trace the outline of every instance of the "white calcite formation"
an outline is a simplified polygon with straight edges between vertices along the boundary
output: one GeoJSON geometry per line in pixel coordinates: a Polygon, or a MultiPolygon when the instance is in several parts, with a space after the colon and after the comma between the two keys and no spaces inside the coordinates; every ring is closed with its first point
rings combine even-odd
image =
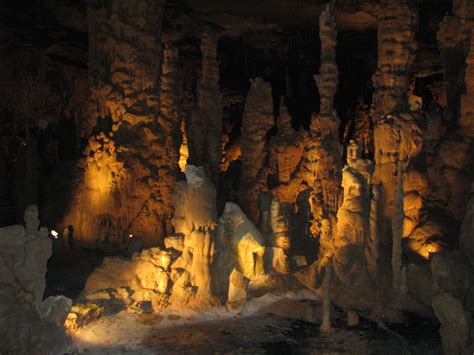
{"type": "MultiPolygon", "coordinates": [[[[47,261],[52,256],[52,241],[48,236],[48,230],[43,227],[39,228],[38,209],[36,205],[30,205],[26,208],[24,216],[25,226],[17,225],[0,228],[0,329],[2,329],[2,339],[0,343],[0,353],[29,353],[33,351],[52,351],[62,344],[62,330],[51,323],[42,323],[39,316],[44,314],[44,310],[50,308],[51,300],[43,304],[43,297],[46,286],[47,261]],[[52,343],[57,344],[48,344],[48,336],[52,343]]],[[[61,317],[52,319],[44,316],[47,321],[53,322],[58,321],[61,327],[68,310],[61,317]]]]}

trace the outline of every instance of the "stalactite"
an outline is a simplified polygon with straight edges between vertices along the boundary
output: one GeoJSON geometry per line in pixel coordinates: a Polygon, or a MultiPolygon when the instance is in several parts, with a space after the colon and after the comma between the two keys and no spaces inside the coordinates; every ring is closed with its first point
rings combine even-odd
{"type": "Polygon", "coordinates": [[[240,198],[240,202],[249,219],[258,225],[260,220],[258,205],[258,198],[260,193],[266,189],[268,170],[265,166],[268,150],[267,145],[266,134],[274,125],[272,96],[271,93],[271,85],[260,78],[251,81],[251,87],[246,99],[242,123],[241,159],[242,163],[241,181],[240,198]]]}
{"type": "Polygon", "coordinates": [[[219,64],[217,60],[217,53],[218,35],[216,31],[208,27],[202,35],[201,43],[202,65],[201,77],[197,87],[198,105],[198,113],[193,117],[189,136],[194,138],[190,142],[190,160],[193,164],[201,166],[205,168],[207,174],[215,184],[217,184],[219,175],[219,167],[221,159],[222,113],[222,95],[219,88],[219,64]]]}
{"type": "Polygon", "coordinates": [[[400,291],[401,262],[402,253],[401,246],[403,227],[403,221],[404,217],[403,210],[403,178],[402,161],[397,161],[397,182],[395,194],[394,211],[394,216],[392,222],[392,287],[394,292],[397,293],[400,291]]]}
{"type": "Polygon", "coordinates": [[[385,115],[393,111],[403,109],[406,102],[406,93],[408,85],[408,77],[411,65],[415,58],[415,52],[417,47],[415,39],[415,27],[417,19],[415,12],[411,9],[407,3],[396,0],[390,0],[387,4],[381,5],[375,13],[378,21],[378,27],[377,31],[378,39],[378,55],[377,70],[372,78],[374,89],[371,111],[371,115],[375,122],[379,120],[385,115]]]}

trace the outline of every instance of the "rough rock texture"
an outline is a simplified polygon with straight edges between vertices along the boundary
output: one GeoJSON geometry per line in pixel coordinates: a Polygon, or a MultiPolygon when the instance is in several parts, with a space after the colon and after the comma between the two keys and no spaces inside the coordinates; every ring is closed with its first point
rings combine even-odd
{"type": "MultiPolygon", "coordinates": [[[[344,192],[343,201],[337,213],[337,225],[333,241],[334,249],[333,261],[336,279],[340,285],[352,294],[363,295],[373,286],[368,275],[368,260],[376,263],[376,256],[372,255],[372,249],[367,250],[370,236],[371,192],[371,179],[373,171],[373,162],[362,158],[361,153],[356,144],[352,141],[348,148],[348,155],[347,164],[343,170],[342,179],[342,185],[344,192]],[[368,253],[370,258],[366,258],[368,253]]],[[[361,297],[356,297],[362,305],[370,300],[361,301],[361,297]]],[[[369,247],[376,249],[376,245],[369,247]]]]}
{"type": "MultiPolygon", "coordinates": [[[[211,284],[214,275],[211,275],[211,267],[214,261],[215,249],[217,234],[216,190],[212,184],[206,177],[202,168],[198,168],[192,165],[186,165],[186,183],[179,186],[174,197],[175,215],[172,220],[176,232],[184,235],[183,251],[173,267],[186,270],[181,277],[189,277],[190,284],[196,289],[194,302],[204,307],[217,304],[211,284]]],[[[173,297],[178,296],[173,293],[173,297]]]]}
{"type": "Polygon", "coordinates": [[[379,215],[379,226],[381,239],[381,243],[385,245],[391,245],[391,221],[394,216],[394,212],[395,190],[397,186],[397,162],[401,161],[402,167],[402,171],[405,172],[407,166],[411,159],[418,155],[422,148],[422,142],[421,128],[419,122],[419,117],[412,113],[402,113],[398,115],[387,115],[376,123],[374,131],[375,162],[374,183],[380,183],[381,187],[379,215]]]}
{"type": "MultiPolygon", "coordinates": [[[[466,62],[467,65],[464,79],[466,88],[466,92],[461,99],[461,105],[459,123],[460,128],[459,132],[462,136],[474,138],[474,20],[471,20],[469,51],[467,55],[466,62]]],[[[471,5],[471,11],[474,11],[474,5],[471,5]]]]}
{"type": "Polygon", "coordinates": [[[259,214],[258,203],[259,194],[266,189],[268,169],[265,165],[268,153],[267,132],[274,126],[273,107],[271,89],[271,85],[261,78],[257,78],[251,81],[251,86],[246,99],[242,123],[241,158],[242,164],[240,198],[240,204],[251,221],[258,224],[260,218],[259,214]]]}
{"type": "Polygon", "coordinates": [[[219,88],[219,64],[217,60],[217,55],[218,33],[210,27],[203,32],[201,39],[201,48],[202,62],[201,77],[197,87],[198,105],[198,112],[192,118],[189,133],[190,157],[190,162],[195,165],[202,166],[205,170],[207,176],[216,184],[218,183],[219,173],[219,166],[221,159],[222,111],[222,95],[219,88]]]}
{"type": "Polygon", "coordinates": [[[73,226],[77,236],[89,240],[95,245],[124,244],[126,236],[130,233],[141,237],[147,245],[158,243],[172,228],[170,222],[172,212],[171,195],[178,166],[180,117],[178,109],[177,70],[176,50],[167,47],[161,60],[160,30],[164,9],[163,2],[140,1],[123,4],[113,1],[105,5],[90,3],[88,9],[89,39],[89,60],[91,88],[91,103],[89,108],[88,127],[83,127],[87,133],[98,132],[92,135],[85,152],[87,157],[84,182],[78,189],[74,208],[66,218],[64,224],[73,226]],[[159,94],[160,62],[162,64],[161,89],[159,94]]]}
{"type": "Polygon", "coordinates": [[[151,302],[152,309],[156,311],[168,306],[180,307],[185,305],[197,308],[207,308],[218,304],[218,300],[213,296],[214,276],[211,272],[215,250],[217,218],[215,204],[215,189],[205,176],[203,170],[192,165],[186,165],[186,182],[179,183],[173,197],[175,214],[172,221],[177,235],[172,239],[184,238],[181,243],[166,238],[167,249],[155,248],[146,249],[133,255],[131,260],[118,257],[106,258],[101,266],[88,278],[85,289],[85,297],[89,302],[104,299],[109,309],[113,301],[121,308],[131,309],[143,306],[143,302],[151,302]]]}
{"type": "Polygon", "coordinates": [[[304,138],[303,134],[294,130],[291,125],[291,117],[288,112],[282,98],[280,102],[280,109],[277,123],[278,133],[270,138],[269,151],[269,157],[271,172],[277,176],[280,183],[288,183],[297,168],[302,156],[304,149],[304,138]]]}
{"type": "Polygon", "coordinates": [[[236,204],[227,202],[225,206],[222,218],[224,225],[224,235],[229,246],[227,248],[233,251],[232,257],[225,262],[230,264],[239,272],[241,272],[246,279],[251,280],[264,273],[264,262],[263,258],[265,251],[265,242],[261,233],[236,204]]]}
{"type": "Polygon", "coordinates": [[[460,248],[461,250],[471,263],[472,266],[474,263],[474,184],[471,188],[471,193],[465,216],[462,224],[459,238],[460,248]]]}
{"type": "Polygon", "coordinates": [[[450,124],[455,124],[458,119],[461,127],[467,125],[471,127],[464,131],[468,136],[472,135],[472,124],[468,121],[469,114],[472,110],[472,104],[468,94],[473,90],[469,88],[472,76],[468,74],[471,69],[465,67],[467,61],[468,67],[473,53],[469,54],[470,50],[472,38],[471,34],[474,21],[472,13],[474,12],[474,5],[469,0],[455,0],[453,4],[452,12],[448,14],[444,17],[437,34],[437,38],[443,62],[445,80],[447,84],[447,109],[446,116],[450,124]],[[460,105],[464,106],[464,110],[469,110],[466,112],[460,113],[460,105]]]}
{"type": "Polygon", "coordinates": [[[52,254],[52,243],[46,228],[39,229],[38,210],[36,206],[30,204],[25,211],[25,227],[18,225],[0,228],[0,327],[3,333],[0,342],[0,352],[5,353],[27,353],[34,351],[58,350],[58,346],[64,345],[61,329],[57,329],[51,324],[41,322],[39,315],[43,309],[43,296],[46,286],[45,276],[47,269],[47,262],[52,254]],[[48,344],[49,340],[53,344],[48,344]]]}
{"type": "MultiPolygon", "coordinates": [[[[338,69],[335,61],[337,33],[335,19],[329,4],[321,14],[319,24],[320,28],[321,52],[321,61],[320,74],[314,77],[317,84],[321,99],[320,113],[312,116],[310,130],[305,147],[302,164],[303,170],[303,179],[311,189],[312,232],[320,231],[322,217],[330,222],[332,231],[335,227],[335,217],[340,202],[341,194],[342,146],[339,141],[338,133],[340,121],[333,107],[334,97],[337,88],[338,78],[338,69]]],[[[324,255],[324,251],[320,248],[320,255],[324,255]]]]}
{"type": "Polygon", "coordinates": [[[415,53],[417,46],[415,39],[415,26],[417,21],[416,14],[405,2],[392,0],[385,4],[380,6],[375,15],[377,18],[378,53],[377,70],[372,79],[374,88],[374,92],[372,102],[371,115],[375,122],[381,119],[387,114],[395,110],[403,110],[406,103],[406,92],[408,87],[409,73],[411,65],[415,58],[415,53]]]}
{"type": "Polygon", "coordinates": [[[441,324],[440,330],[439,331],[441,336],[443,348],[445,354],[467,354],[471,353],[470,330],[468,320],[461,303],[455,298],[446,293],[443,293],[433,298],[433,308],[435,313],[441,324]]]}

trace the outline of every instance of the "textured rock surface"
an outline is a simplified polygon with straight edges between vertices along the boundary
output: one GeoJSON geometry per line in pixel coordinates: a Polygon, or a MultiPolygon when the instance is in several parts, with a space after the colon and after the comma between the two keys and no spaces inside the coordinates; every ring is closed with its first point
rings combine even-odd
{"type": "Polygon", "coordinates": [[[201,39],[201,50],[202,60],[201,77],[197,87],[198,104],[198,110],[197,114],[192,116],[191,125],[189,129],[190,161],[193,164],[204,167],[207,176],[216,184],[218,183],[219,171],[219,165],[221,161],[222,112],[222,95],[219,88],[219,64],[217,60],[217,46],[219,37],[216,31],[208,27],[203,33],[201,39]]]}
{"type": "Polygon", "coordinates": [[[93,132],[85,152],[86,156],[85,174],[82,186],[76,187],[76,202],[73,209],[65,219],[64,224],[73,226],[77,236],[98,246],[123,245],[129,232],[142,238],[147,245],[155,244],[171,230],[171,196],[179,159],[180,116],[178,111],[177,68],[176,49],[166,48],[161,59],[160,28],[164,11],[163,2],[152,2],[142,1],[122,5],[116,0],[105,5],[89,4],[88,11],[89,37],[89,75],[91,83],[91,96],[88,120],[89,127],[82,127],[89,135],[93,132]],[[160,64],[162,62],[161,91],[159,93],[160,64]]]}
{"type": "Polygon", "coordinates": [[[389,1],[388,4],[382,5],[376,12],[377,22],[378,50],[377,71],[372,77],[374,88],[374,92],[372,103],[371,115],[376,122],[394,110],[403,110],[406,100],[406,93],[408,86],[408,75],[412,64],[415,58],[415,53],[417,46],[415,39],[415,26],[417,21],[416,14],[406,2],[393,1],[389,1]]]}
{"type": "Polygon", "coordinates": [[[46,305],[43,304],[43,296],[46,285],[47,262],[52,253],[52,243],[45,228],[39,229],[38,210],[36,206],[30,204],[25,211],[25,219],[26,227],[18,225],[0,228],[0,328],[3,332],[0,344],[0,351],[7,353],[27,353],[33,351],[57,350],[65,343],[61,329],[49,324],[42,323],[39,316],[46,305]]]}
{"type": "Polygon", "coordinates": [[[440,330],[439,331],[441,336],[443,348],[445,354],[469,354],[471,345],[470,340],[470,332],[468,320],[462,306],[461,302],[448,294],[444,293],[433,298],[433,308],[435,313],[441,324],[440,330]]]}
{"type": "Polygon", "coordinates": [[[258,205],[258,198],[260,193],[266,189],[268,169],[265,165],[268,152],[267,133],[274,125],[272,96],[270,84],[266,82],[261,78],[257,78],[251,81],[251,86],[246,99],[242,123],[241,157],[242,165],[240,197],[240,203],[247,215],[254,223],[258,223],[260,219],[258,205]]]}

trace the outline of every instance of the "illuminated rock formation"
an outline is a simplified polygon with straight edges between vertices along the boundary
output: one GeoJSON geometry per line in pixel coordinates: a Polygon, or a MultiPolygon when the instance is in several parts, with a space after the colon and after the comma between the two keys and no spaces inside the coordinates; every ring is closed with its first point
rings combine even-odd
{"type": "Polygon", "coordinates": [[[247,95],[242,123],[241,158],[242,164],[240,198],[240,203],[247,215],[254,223],[258,223],[260,219],[258,205],[258,198],[260,193],[266,189],[268,169],[265,165],[268,148],[266,134],[274,125],[272,97],[270,84],[266,82],[261,78],[252,79],[250,90],[247,95]]]}
{"type": "Polygon", "coordinates": [[[155,311],[159,310],[170,305],[176,307],[187,305],[196,308],[207,308],[220,304],[213,292],[212,282],[216,283],[210,271],[214,261],[217,220],[215,205],[215,189],[205,176],[203,170],[189,164],[186,168],[186,182],[178,183],[173,199],[175,214],[172,221],[176,232],[183,239],[182,248],[176,248],[163,249],[157,248],[145,249],[140,253],[135,253],[130,261],[115,257],[111,258],[106,258],[102,265],[88,278],[85,289],[86,299],[94,300],[94,294],[111,288],[115,292],[124,287],[133,291],[123,299],[124,306],[129,307],[144,301],[151,302],[155,311]]]}
{"type": "Polygon", "coordinates": [[[377,18],[378,53],[377,70],[372,78],[374,89],[371,111],[371,116],[375,122],[382,119],[385,115],[398,110],[403,110],[406,103],[406,92],[408,87],[409,73],[411,65],[415,58],[415,53],[417,46],[415,39],[415,26],[417,21],[415,13],[407,3],[393,0],[389,0],[388,4],[380,5],[375,14],[377,18]]]}
{"type": "Polygon", "coordinates": [[[335,223],[335,217],[339,204],[341,194],[342,146],[339,141],[338,134],[340,121],[333,107],[334,97],[337,88],[338,78],[338,69],[335,61],[337,33],[335,19],[329,4],[322,13],[319,19],[321,47],[321,63],[320,74],[314,77],[321,97],[320,114],[313,114],[309,133],[305,146],[302,163],[302,178],[311,189],[311,205],[313,216],[312,231],[317,233],[321,224],[321,217],[329,220],[334,231],[335,223]]]}
{"type": "Polygon", "coordinates": [[[77,187],[74,208],[65,219],[64,224],[73,226],[77,236],[97,247],[123,246],[129,233],[141,237],[147,245],[156,244],[172,229],[170,222],[172,212],[171,197],[178,165],[180,116],[178,109],[177,51],[171,47],[165,48],[161,62],[160,32],[155,29],[161,25],[164,10],[163,2],[150,3],[142,1],[124,6],[115,0],[106,6],[90,4],[88,8],[89,34],[89,58],[91,89],[91,101],[88,120],[90,128],[101,133],[90,138],[86,151],[87,161],[83,186],[77,187]],[[159,87],[160,63],[162,62],[161,93],[159,87]]]}
{"type": "Polygon", "coordinates": [[[197,101],[198,111],[192,117],[189,132],[190,161],[192,164],[204,167],[206,174],[216,184],[218,183],[219,171],[219,166],[221,158],[222,114],[222,95],[219,88],[219,64],[217,60],[217,53],[218,35],[216,31],[208,27],[201,36],[201,48],[202,62],[201,77],[197,89],[198,103],[197,101]]]}
{"type": "Polygon", "coordinates": [[[365,275],[366,264],[364,250],[369,241],[370,235],[370,215],[371,207],[370,203],[371,187],[371,177],[373,170],[373,162],[361,158],[357,145],[352,141],[348,148],[348,162],[343,171],[342,178],[342,185],[344,193],[343,201],[337,213],[337,226],[333,241],[334,245],[334,267],[336,276],[345,286],[351,288],[358,284],[360,288],[368,284],[356,281],[365,275]]]}
{"type": "Polygon", "coordinates": [[[47,263],[52,254],[52,242],[45,227],[39,229],[38,208],[34,205],[29,205],[26,209],[24,215],[25,227],[21,225],[16,225],[0,228],[0,327],[3,333],[0,343],[0,351],[7,353],[30,353],[34,351],[54,351],[53,346],[60,352],[57,348],[61,344],[61,336],[62,330],[50,324],[40,322],[40,314],[44,307],[43,300],[46,284],[47,263]],[[57,344],[48,344],[47,336],[57,344]],[[39,337],[34,339],[34,335],[39,337]]]}
{"type": "Polygon", "coordinates": [[[289,273],[289,265],[287,255],[291,247],[291,242],[289,228],[289,223],[280,211],[280,203],[277,197],[274,197],[271,202],[270,215],[271,237],[272,247],[272,268],[277,272],[284,274],[289,273]]]}
{"type": "Polygon", "coordinates": [[[282,98],[281,101],[279,116],[277,122],[278,133],[270,138],[269,153],[269,158],[271,166],[271,172],[277,176],[280,183],[288,183],[297,168],[302,156],[304,149],[303,135],[292,128],[291,123],[291,117],[288,112],[282,98]]]}
{"type": "Polygon", "coordinates": [[[264,273],[264,262],[263,258],[265,251],[265,246],[264,239],[260,232],[236,204],[227,202],[224,211],[223,218],[225,233],[226,237],[231,239],[226,241],[231,245],[230,250],[233,250],[235,263],[235,269],[243,274],[246,279],[251,280],[264,273]]]}
{"type": "MultiPolygon", "coordinates": [[[[189,278],[190,284],[196,288],[196,294],[191,296],[190,301],[201,307],[205,307],[218,303],[213,294],[211,286],[211,266],[214,261],[215,247],[217,235],[216,189],[206,177],[202,168],[198,168],[192,165],[186,165],[186,183],[179,186],[174,198],[175,214],[173,218],[173,223],[176,232],[184,235],[183,249],[182,254],[172,266],[175,269],[184,269],[189,276],[180,276],[189,278]]],[[[181,299],[183,295],[176,295],[172,295],[181,299]]]]}
{"type": "Polygon", "coordinates": [[[422,140],[421,129],[418,123],[419,118],[412,113],[402,113],[398,115],[387,115],[376,123],[374,131],[375,162],[374,183],[381,185],[379,216],[379,226],[381,239],[381,243],[385,245],[391,245],[391,221],[394,215],[395,190],[397,186],[396,178],[398,160],[402,165],[402,171],[404,172],[410,160],[419,154],[422,148],[422,140]]]}

